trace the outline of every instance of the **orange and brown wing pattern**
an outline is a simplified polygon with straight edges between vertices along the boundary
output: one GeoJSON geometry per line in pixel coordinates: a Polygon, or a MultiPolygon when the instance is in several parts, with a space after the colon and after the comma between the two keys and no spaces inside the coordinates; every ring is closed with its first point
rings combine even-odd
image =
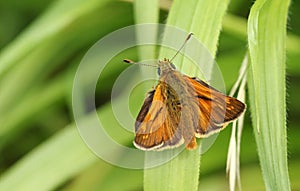
{"type": "Polygon", "coordinates": [[[196,131],[196,137],[207,137],[211,134],[218,132],[224,128],[226,124],[236,119],[244,112],[245,108],[245,104],[234,98],[229,96],[227,96],[210,86],[204,82],[198,79],[185,76],[186,79],[191,83],[193,87],[199,102],[200,112],[198,127],[196,131]]]}
{"type": "Polygon", "coordinates": [[[182,144],[183,142],[180,130],[178,130],[178,126],[180,118],[180,104],[176,101],[177,97],[175,93],[170,86],[165,83],[160,81],[155,90],[151,91],[146,98],[139,114],[138,115],[135,125],[135,130],[136,134],[134,144],[138,148],[145,150],[161,150],[165,148],[169,148],[178,146],[182,144]]]}

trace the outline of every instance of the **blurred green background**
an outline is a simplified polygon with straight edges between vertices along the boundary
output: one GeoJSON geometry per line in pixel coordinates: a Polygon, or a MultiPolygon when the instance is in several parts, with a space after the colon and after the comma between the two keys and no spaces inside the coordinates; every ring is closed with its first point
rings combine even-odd
{"type": "MultiPolygon", "coordinates": [[[[72,109],[72,85],[76,69],[87,50],[96,42],[107,34],[117,29],[134,24],[134,12],[132,3],[123,1],[73,1],[69,0],[51,1],[41,1],[33,0],[19,1],[0,1],[0,133],[0,149],[1,153],[0,162],[0,188],[15,188],[15,190],[67,190],[143,190],[143,171],[119,168],[111,165],[96,157],[87,147],[80,137],[74,124],[72,109]]],[[[300,1],[294,1],[290,7],[288,23],[287,68],[287,78],[288,154],[289,168],[292,190],[300,190],[300,132],[299,128],[300,120],[300,69],[299,61],[300,57],[299,43],[300,35],[300,1]]],[[[246,24],[252,1],[231,0],[220,37],[216,60],[221,69],[228,92],[237,78],[240,64],[247,49],[246,24]],[[227,26],[225,21],[236,22],[236,26],[227,26]]],[[[228,146],[231,130],[230,126],[220,133],[217,140],[208,152],[203,155],[201,161],[200,190],[229,190],[225,169],[228,146]]],[[[242,138],[241,153],[241,174],[242,186],[244,190],[265,190],[262,178],[249,111],[247,110],[242,138]]],[[[106,112],[105,104],[110,101],[110,93],[114,80],[126,66],[119,61],[125,58],[138,59],[137,50],[133,49],[119,55],[112,62],[113,68],[106,71],[100,79],[106,82],[96,93],[96,104],[100,112],[106,112]]],[[[160,23],[165,23],[168,13],[167,7],[171,5],[171,1],[162,1],[164,6],[160,11],[160,23]]],[[[131,144],[131,139],[126,139],[127,145],[131,144]]]]}

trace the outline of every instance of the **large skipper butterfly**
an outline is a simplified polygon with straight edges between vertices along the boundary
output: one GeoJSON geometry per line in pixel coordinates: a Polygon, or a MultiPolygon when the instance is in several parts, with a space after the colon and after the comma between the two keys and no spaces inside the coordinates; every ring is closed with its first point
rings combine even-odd
{"type": "MultiPolygon", "coordinates": [[[[222,93],[201,80],[194,77],[193,78],[183,74],[177,70],[172,62],[173,59],[184,46],[186,42],[190,39],[192,32],[171,60],[167,59],[158,62],[158,68],[159,80],[154,90],[150,91],[147,96],[137,117],[135,124],[135,134],[134,145],[141,150],[160,150],[177,147],[184,144],[188,150],[197,148],[196,138],[202,138],[207,137],[225,128],[228,123],[237,119],[245,110],[245,104],[235,98],[227,96],[222,93]]],[[[124,62],[129,63],[136,63],[125,58],[124,62]]]]}

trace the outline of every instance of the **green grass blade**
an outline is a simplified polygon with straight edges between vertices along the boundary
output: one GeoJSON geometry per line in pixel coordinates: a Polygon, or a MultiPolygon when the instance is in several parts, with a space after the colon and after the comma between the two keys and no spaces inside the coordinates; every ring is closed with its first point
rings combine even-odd
{"type": "Polygon", "coordinates": [[[134,3],[135,21],[136,24],[151,23],[157,23],[158,21],[159,15],[159,11],[158,0],[148,1],[139,0],[135,0],[134,3]]]}
{"type": "Polygon", "coordinates": [[[62,0],[57,6],[50,9],[35,22],[12,43],[5,49],[1,52],[0,59],[1,66],[5,67],[5,75],[0,74],[0,100],[6,100],[0,102],[0,111],[1,115],[17,101],[28,89],[32,88],[32,84],[36,84],[37,79],[42,80],[61,63],[61,65],[75,53],[84,47],[90,45],[108,32],[118,27],[125,26],[132,22],[132,17],[126,17],[119,19],[123,14],[132,14],[128,4],[124,3],[109,3],[89,1],[90,5],[83,5],[79,0],[76,7],[75,2],[71,5],[62,0]],[[48,23],[57,23],[50,21],[49,14],[53,20],[68,20],[52,28],[52,26],[46,27],[48,23]],[[111,12],[109,9],[119,10],[108,19],[101,19],[111,12]],[[63,18],[57,18],[53,15],[59,10],[64,13],[63,18]],[[53,32],[46,33],[41,37],[39,36],[45,28],[53,32]],[[72,11],[62,11],[62,6],[65,9],[75,9],[72,11]],[[14,66],[12,70],[7,70],[12,66],[14,66]],[[85,34],[84,38],[82,38],[82,34],[85,34]]]}
{"type": "Polygon", "coordinates": [[[76,177],[72,183],[64,188],[63,191],[79,191],[86,190],[90,191],[107,190],[124,190],[126,191],[141,190],[143,181],[143,174],[142,176],[143,171],[139,170],[133,170],[121,168],[111,165],[100,160],[98,162],[88,168],[84,171],[80,173],[80,176],[76,177]],[[118,180],[118,184],[116,184],[116,180],[118,180]]]}
{"type": "MultiPolygon", "coordinates": [[[[45,23],[40,20],[22,34],[22,38],[18,38],[9,46],[4,50],[0,56],[0,63],[2,65],[8,62],[14,66],[12,70],[8,70],[4,76],[0,76],[0,122],[3,123],[7,111],[11,111],[14,106],[22,100],[25,94],[34,87],[41,84],[50,73],[56,70],[59,66],[64,64],[72,57],[85,47],[90,45],[108,32],[118,27],[125,26],[132,23],[131,17],[127,17],[123,19],[118,19],[123,15],[131,14],[130,4],[126,3],[111,3],[103,7],[101,2],[90,9],[78,16],[76,11],[65,12],[65,17],[73,19],[64,24],[56,34],[49,33],[42,39],[37,42],[30,42],[30,38],[40,31],[43,31],[45,25],[51,21],[46,20],[45,23]],[[111,15],[109,19],[98,19],[104,17],[110,12],[110,8],[116,10],[116,14],[111,15]],[[37,28],[36,31],[30,28],[37,28]],[[84,39],[82,34],[85,34],[84,39]],[[27,48],[22,49],[23,46],[27,48]]],[[[58,8],[55,7],[47,12],[45,17],[54,11],[55,12],[58,8]]],[[[58,6],[67,6],[63,0],[58,6]]],[[[83,5],[78,2],[78,6],[83,5]]],[[[53,20],[59,20],[54,17],[53,20]]]]}
{"type": "MultiPolygon", "coordinates": [[[[245,18],[241,17],[228,13],[227,13],[224,18],[224,20],[222,24],[223,31],[234,36],[234,37],[242,40],[246,40],[247,38],[247,21],[245,18]]],[[[299,55],[300,53],[300,37],[295,35],[296,34],[289,33],[287,39],[286,44],[286,48],[288,53],[297,54],[299,55]]]]}
{"type": "MultiPolygon", "coordinates": [[[[178,0],[174,1],[166,24],[175,26],[187,31],[188,32],[193,32],[196,38],[198,38],[208,50],[214,58],[216,52],[218,39],[221,28],[222,19],[225,13],[229,1],[197,1],[195,0],[187,2],[178,0]]],[[[200,155],[199,150],[191,151],[185,150],[178,156],[169,162],[156,168],[145,170],[144,177],[144,190],[160,190],[165,191],[170,190],[174,191],[179,190],[197,190],[198,186],[200,165],[200,155]]],[[[162,48],[160,54],[160,59],[164,57],[170,58],[174,55],[174,51],[169,51],[168,49],[162,48]]],[[[193,69],[189,67],[188,74],[193,75],[193,69]]],[[[168,37],[169,33],[165,30],[164,38],[168,37]]],[[[175,63],[177,66],[184,65],[183,63],[175,63]]],[[[176,36],[173,40],[177,40],[176,36]]],[[[151,158],[147,158],[147,160],[151,160],[151,158]]]]}
{"type": "MultiPolygon", "coordinates": [[[[147,1],[141,0],[135,0],[134,3],[134,9],[135,23],[138,24],[145,24],[145,26],[143,27],[136,28],[136,34],[138,43],[139,42],[144,41],[140,39],[145,39],[146,37],[149,42],[155,42],[157,38],[157,34],[158,26],[156,28],[155,25],[150,25],[153,27],[147,27],[147,24],[152,23],[158,23],[159,19],[159,9],[158,0],[147,1]]],[[[146,46],[139,46],[138,50],[139,58],[140,61],[150,59],[154,59],[156,55],[155,54],[156,47],[154,46],[144,45],[146,46]]],[[[141,71],[143,72],[147,72],[148,68],[146,67],[141,67],[141,71]]]]}
{"type": "MultiPolygon", "coordinates": [[[[247,40],[247,21],[248,20],[243,17],[232,14],[227,12],[223,19],[222,26],[222,30],[226,33],[230,34],[236,38],[243,40],[247,40]]],[[[287,50],[289,53],[298,54],[300,53],[300,37],[294,34],[290,33],[288,34],[287,43],[287,50]]],[[[170,9],[170,5],[169,1],[160,1],[159,7],[163,10],[168,10],[170,9]]]]}
{"type": "Polygon", "coordinates": [[[94,0],[89,1],[79,0],[75,1],[69,0],[62,0],[54,3],[48,11],[47,11],[26,30],[25,32],[18,36],[18,38],[2,51],[0,55],[0,78],[10,68],[17,63],[29,53],[39,44],[46,40],[50,37],[60,33],[68,26],[69,26],[77,19],[81,17],[96,8],[103,5],[109,1],[105,0],[100,1],[94,0]]]}
{"type": "MultiPolygon", "coordinates": [[[[0,149],[6,146],[8,142],[15,140],[17,136],[21,133],[25,131],[35,122],[32,120],[42,114],[42,115],[47,111],[49,107],[60,104],[64,99],[68,99],[69,96],[72,97],[72,95],[69,95],[72,89],[75,72],[76,67],[81,58],[81,54],[79,57],[75,59],[72,63],[70,68],[60,74],[56,78],[46,82],[41,85],[37,87],[20,101],[18,105],[17,105],[5,114],[5,116],[1,116],[2,122],[2,128],[0,128],[0,149]]],[[[115,60],[110,63],[110,69],[102,73],[102,79],[110,79],[123,69],[119,62],[123,58],[121,54],[120,56],[116,56],[115,60]]],[[[111,88],[111,85],[106,83],[101,86],[102,90],[105,91],[111,88]]],[[[134,50],[126,52],[126,56],[132,57],[137,54],[134,50]]],[[[71,97],[69,100],[71,101],[71,97]]]]}
{"type": "MultiPolygon", "coordinates": [[[[66,181],[72,178],[92,164],[100,160],[88,148],[84,143],[79,134],[75,126],[76,125],[71,125],[57,133],[42,144],[36,147],[33,151],[29,153],[5,172],[2,175],[0,179],[0,190],[20,190],[24,191],[39,190],[53,190],[66,181]]],[[[111,105],[107,104],[99,109],[98,113],[101,118],[101,122],[104,124],[110,124],[104,127],[115,127],[106,129],[112,137],[116,138],[120,133],[120,125],[114,116],[111,105]]],[[[117,138],[119,142],[124,145],[128,144],[132,138],[132,134],[128,132],[117,138]]],[[[111,153],[117,157],[122,157],[120,153],[113,153],[110,147],[103,147],[103,152],[111,153]]],[[[83,119],[85,124],[87,124],[91,121],[90,116],[87,116],[83,119]]],[[[127,96],[120,96],[119,101],[126,100],[127,96]]]]}
{"type": "Polygon", "coordinates": [[[64,83],[65,78],[60,77],[54,80],[46,86],[41,87],[31,93],[27,96],[13,109],[7,112],[3,121],[2,126],[0,130],[0,135],[1,139],[0,144],[0,148],[4,147],[7,142],[13,139],[17,135],[21,132],[28,128],[26,125],[26,121],[32,119],[36,115],[48,108],[52,105],[62,102],[65,95],[66,84],[64,83]]]}
{"type": "Polygon", "coordinates": [[[248,39],[251,62],[251,67],[249,81],[249,94],[251,111],[258,151],[265,184],[267,190],[290,190],[289,176],[288,172],[287,159],[286,121],[286,105],[285,66],[286,36],[286,22],[290,0],[275,1],[263,0],[257,0],[251,10],[248,23],[248,39]]]}
{"type": "Polygon", "coordinates": [[[76,128],[73,125],[72,127],[68,127],[45,142],[30,153],[1,176],[0,183],[0,190],[21,190],[25,191],[40,190],[52,190],[70,178],[74,176],[83,169],[99,159],[94,155],[89,150],[82,142],[76,128]]]}
{"type": "MultiPolygon", "coordinates": [[[[147,1],[141,0],[135,0],[134,3],[134,7],[135,23],[137,24],[158,23],[159,15],[159,11],[158,0],[147,1]]],[[[150,41],[155,42],[157,35],[157,29],[159,28],[152,27],[150,28],[146,27],[144,28],[137,28],[137,36],[138,42],[142,39],[146,38],[150,41]]],[[[139,47],[138,52],[139,50],[139,59],[142,60],[151,59],[155,58],[155,46],[151,46],[147,45],[149,46],[143,46],[139,47]]],[[[147,70],[147,67],[143,69],[147,70]]]]}
{"type": "MultiPolygon", "coordinates": [[[[180,153],[177,157],[167,163],[157,167],[145,170],[144,173],[144,190],[147,191],[158,190],[156,191],[164,190],[168,191],[169,190],[175,191],[180,190],[198,190],[199,173],[200,163],[200,155],[199,150],[193,151],[185,150],[180,153]]],[[[152,159],[148,156],[146,155],[148,161],[152,159]]]]}

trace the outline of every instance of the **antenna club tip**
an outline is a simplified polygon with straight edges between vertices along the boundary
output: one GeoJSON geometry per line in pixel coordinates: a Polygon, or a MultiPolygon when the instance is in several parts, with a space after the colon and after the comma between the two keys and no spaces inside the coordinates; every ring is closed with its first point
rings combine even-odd
{"type": "Polygon", "coordinates": [[[187,38],[188,41],[190,39],[192,35],[193,35],[195,34],[191,32],[191,34],[190,32],[187,38]]]}
{"type": "Polygon", "coordinates": [[[123,59],[123,62],[128,63],[135,63],[131,60],[127,59],[123,59]]]}

